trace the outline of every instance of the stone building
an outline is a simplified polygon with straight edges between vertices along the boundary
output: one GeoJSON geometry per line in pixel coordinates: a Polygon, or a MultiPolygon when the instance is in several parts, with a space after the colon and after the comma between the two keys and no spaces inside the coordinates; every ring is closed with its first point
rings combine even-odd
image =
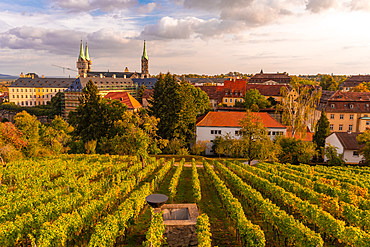
{"type": "Polygon", "coordinates": [[[291,80],[290,76],[285,72],[283,73],[264,73],[262,69],[261,72],[257,74],[256,74],[250,78],[249,83],[268,84],[266,85],[283,84],[289,84],[291,80]]]}

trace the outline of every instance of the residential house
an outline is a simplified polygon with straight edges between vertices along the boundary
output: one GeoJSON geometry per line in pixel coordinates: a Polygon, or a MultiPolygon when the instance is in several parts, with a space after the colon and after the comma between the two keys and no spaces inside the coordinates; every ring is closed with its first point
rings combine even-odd
{"type": "MultiPolygon", "coordinates": [[[[343,154],[343,158],[347,164],[358,164],[362,159],[363,161],[363,155],[360,154],[360,150],[362,146],[357,143],[356,137],[362,133],[346,132],[333,132],[326,138],[325,142],[325,146],[331,145],[337,148],[337,153],[339,154],[343,154]]],[[[327,161],[327,157],[325,157],[325,161],[327,161]]]]}
{"type": "Polygon", "coordinates": [[[224,95],[222,100],[223,104],[227,105],[228,106],[234,106],[236,102],[243,102],[243,98],[245,94],[246,90],[247,81],[242,79],[234,79],[230,80],[225,80],[224,83],[224,95]]]}
{"type": "Polygon", "coordinates": [[[326,106],[324,108],[330,123],[330,130],[334,132],[363,132],[370,127],[370,92],[348,92],[336,91],[328,100],[326,106]]]}
{"type": "Polygon", "coordinates": [[[364,82],[370,82],[370,75],[354,75],[345,80],[341,85],[340,83],[340,89],[341,87],[343,91],[347,92],[351,90],[352,88],[356,87],[360,84],[364,82]]]}
{"type": "MultiPolygon", "coordinates": [[[[208,112],[205,116],[198,121],[196,125],[196,141],[210,141],[206,150],[207,155],[213,155],[212,148],[213,144],[212,143],[214,139],[218,136],[223,136],[229,133],[232,138],[240,138],[240,131],[241,127],[240,122],[246,113],[244,112],[208,112]]],[[[267,128],[268,134],[272,140],[278,135],[286,136],[287,132],[287,127],[278,122],[267,113],[263,112],[259,112],[257,113],[252,113],[256,115],[256,119],[260,118],[265,128],[267,128]]]]}

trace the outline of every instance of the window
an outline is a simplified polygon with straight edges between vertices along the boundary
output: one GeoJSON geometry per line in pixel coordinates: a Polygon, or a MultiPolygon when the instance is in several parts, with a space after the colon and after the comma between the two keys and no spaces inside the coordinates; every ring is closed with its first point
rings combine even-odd
{"type": "Polygon", "coordinates": [[[339,125],[339,129],[340,131],[343,130],[343,125],[339,125]]]}
{"type": "Polygon", "coordinates": [[[27,89],[25,89],[25,92],[27,92],[27,89]]]}
{"type": "Polygon", "coordinates": [[[335,104],[331,104],[331,108],[334,108],[335,106],[335,104]]]}
{"type": "Polygon", "coordinates": [[[221,134],[221,130],[211,130],[211,134],[221,134]]]}
{"type": "Polygon", "coordinates": [[[332,123],[331,125],[330,123],[330,130],[333,131],[333,127],[334,128],[332,123]]]}
{"type": "Polygon", "coordinates": [[[354,106],[353,104],[350,104],[350,105],[351,110],[354,106]]]}
{"type": "Polygon", "coordinates": [[[370,125],[370,121],[366,121],[366,125],[370,125]]]}
{"type": "Polygon", "coordinates": [[[225,100],[225,103],[227,103],[227,99],[225,98],[224,102],[225,100]]]}
{"type": "Polygon", "coordinates": [[[353,156],[358,157],[359,157],[359,152],[357,151],[353,151],[353,156]]]}
{"type": "Polygon", "coordinates": [[[353,120],[353,115],[350,115],[350,120],[353,120]]]}
{"type": "Polygon", "coordinates": [[[32,101],[31,100],[29,104],[30,104],[31,107],[32,105],[32,101]]]}
{"type": "Polygon", "coordinates": [[[340,119],[343,119],[344,117],[344,115],[342,114],[340,114],[340,119]]]}
{"type": "Polygon", "coordinates": [[[19,89],[17,89],[17,92],[19,92],[19,89]]]}
{"type": "Polygon", "coordinates": [[[274,132],[273,130],[272,135],[275,135],[275,131],[274,132]]]}
{"type": "Polygon", "coordinates": [[[14,92],[14,89],[12,89],[12,92],[14,92]]]}
{"type": "Polygon", "coordinates": [[[270,132],[269,130],[268,135],[271,135],[271,131],[270,132]]]}
{"type": "Polygon", "coordinates": [[[334,114],[331,114],[330,118],[333,119],[334,119],[334,114]]]}
{"type": "Polygon", "coordinates": [[[15,95],[13,95],[13,98],[15,98],[15,95]]]}
{"type": "Polygon", "coordinates": [[[349,125],[349,131],[352,131],[352,125],[349,125]]]}

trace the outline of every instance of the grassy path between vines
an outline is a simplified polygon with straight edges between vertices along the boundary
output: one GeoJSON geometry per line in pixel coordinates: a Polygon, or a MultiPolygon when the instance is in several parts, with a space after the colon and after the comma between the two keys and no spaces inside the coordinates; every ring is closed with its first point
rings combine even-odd
{"type": "Polygon", "coordinates": [[[221,203],[218,197],[217,192],[213,185],[211,183],[210,179],[203,168],[199,168],[198,171],[201,187],[201,191],[202,197],[201,201],[198,206],[200,209],[201,213],[204,212],[209,216],[211,228],[212,236],[212,245],[221,247],[224,246],[241,246],[237,241],[235,234],[235,230],[232,226],[232,222],[227,218],[226,212],[223,208],[221,203]]]}
{"type": "MultiPolygon", "coordinates": [[[[151,213],[150,206],[145,206],[144,210],[143,211],[139,216],[137,220],[135,225],[131,226],[129,230],[125,240],[121,246],[130,246],[134,247],[138,246],[142,246],[142,244],[145,240],[146,239],[145,235],[150,225],[151,217],[151,213]]],[[[168,189],[170,181],[175,171],[175,167],[172,167],[171,169],[166,176],[165,180],[163,182],[156,191],[155,193],[168,195],[168,189]]]]}

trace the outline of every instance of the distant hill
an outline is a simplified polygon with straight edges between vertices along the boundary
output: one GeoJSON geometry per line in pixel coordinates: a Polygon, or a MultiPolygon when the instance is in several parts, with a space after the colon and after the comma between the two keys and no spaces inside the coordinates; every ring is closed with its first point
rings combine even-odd
{"type": "Polygon", "coordinates": [[[8,75],[2,74],[0,74],[0,80],[3,79],[16,79],[19,77],[15,76],[8,75]]]}

